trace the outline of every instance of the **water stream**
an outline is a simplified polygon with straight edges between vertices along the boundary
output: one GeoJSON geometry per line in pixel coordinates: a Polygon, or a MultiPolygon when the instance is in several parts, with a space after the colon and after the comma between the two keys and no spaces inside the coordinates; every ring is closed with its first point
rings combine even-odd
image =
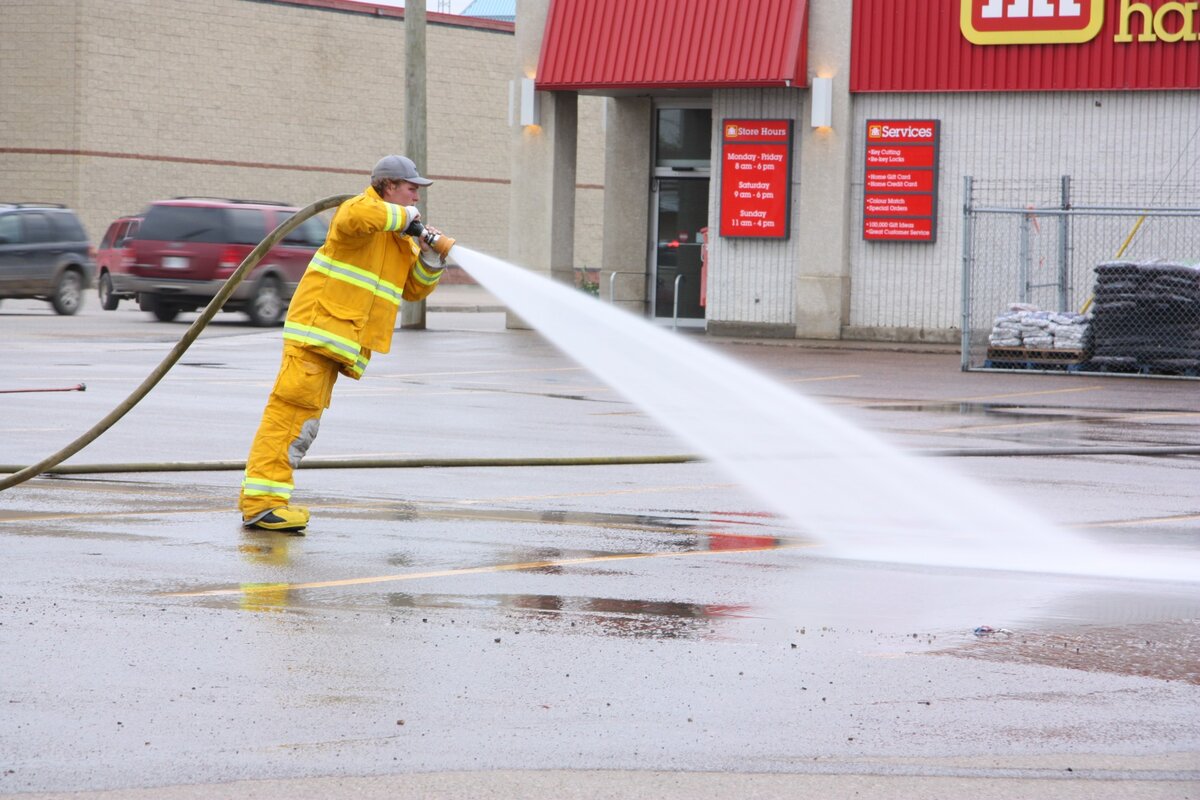
{"type": "Polygon", "coordinates": [[[825,406],[716,351],[570,287],[457,244],[455,260],[483,286],[551,342],[732,477],[766,505],[821,545],[815,552],[829,557],[908,564],[1193,581],[1200,581],[1200,559],[1166,558],[1115,550],[1052,523],[988,487],[950,472],[944,464],[905,452],[847,420],[825,406]]]}

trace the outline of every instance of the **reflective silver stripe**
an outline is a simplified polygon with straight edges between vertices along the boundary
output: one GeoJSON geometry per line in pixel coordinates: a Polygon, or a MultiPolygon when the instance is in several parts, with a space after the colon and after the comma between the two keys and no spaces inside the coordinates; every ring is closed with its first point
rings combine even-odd
{"type": "Polygon", "coordinates": [[[242,490],[245,494],[253,496],[264,495],[274,495],[289,498],[293,490],[293,485],[272,481],[262,478],[251,478],[247,475],[242,482],[242,490]]]}
{"type": "Polygon", "coordinates": [[[379,284],[378,279],[371,273],[344,262],[339,261],[317,253],[310,262],[310,267],[317,271],[332,277],[364,288],[373,293],[377,291],[379,284]]]}
{"type": "Polygon", "coordinates": [[[416,280],[420,283],[427,286],[436,284],[439,280],[444,271],[440,269],[433,272],[429,271],[421,260],[419,259],[414,265],[413,273],[416,280]]]}
{"type": "Polygon", "coordinates": [[[361,347],[350,340],[312,326],[303,326],[290,322],[285,322],[283,334],[284,339],[291,339],[300,343],[317,346],[343,355],[348,360],[352,362],[356,361],[360,355],[361,347]]]}
{"type": "Polygon", "coordinates": [[[375,295],[398,306],[402,298],[402,290],[390,282],[380,279],[380,285],[375,295]]]}
{"type": "Polygon", "coordinates": [[[310,262],[310,268],[327,276],[364,289],[398,306],[402,296],[402,290],[394,284],[351,264],[333,259],[318,252],[310,262]]]}
{"type": "Polygon", "coordinates": [[[395,231],[402,230],[406,227],[406,215],[401,206],[384,201],[384,204],[387,210],[388,215],[385,230],[390,231],[395,231]]]}

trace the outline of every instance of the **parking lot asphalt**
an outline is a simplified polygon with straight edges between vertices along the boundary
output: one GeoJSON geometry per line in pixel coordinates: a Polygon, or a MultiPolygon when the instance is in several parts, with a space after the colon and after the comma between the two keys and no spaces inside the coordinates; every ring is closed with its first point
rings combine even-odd
{"type": "MultiPolygon", "coordinates": [[[[821,535],[779,518],[714,463],[696,461],[586,466],[484,466],[489,459],[680,456],[690,449],[533,331],[509,329],[494,299],[474,287],[430,298],[427,330],[399,330],[391,354],[377,357],[362,382],[339,381],[311,459],[462,459],[463,467],[300,469],[296,497],[315,514],[305,537],[241,531],[235,470],[157,470],[40,477],[0,493],[0,536],[6,563],[0,597],[0,796],[97,798],[274,797],[912,797],[1183,798],[1200,796],[1200,591],[1195,583],[991,571],[828,558],[821,535]]],[[[836,411],[861,428],[915,454],[946,449],[1200,445],[1194,382],[1139,377],[960,371],[952,349],[825,342],[741,342],[694,337],[836,411]]],[[[37,301],[0,302],[0,465],[33,464],[97,422],[152,370],[195,317],[164,324],[127,306],[61,318],[37,301]]],[[[1092,540],[1192,560],[1200,550],[1194,456],[1068,455],[1014,456],[944,459],[950,470],[1092,540]]],[[[280,335],[222,314],[145,401],[67,464],[224,462],[244,459],[278,363],[280,335]]]]}

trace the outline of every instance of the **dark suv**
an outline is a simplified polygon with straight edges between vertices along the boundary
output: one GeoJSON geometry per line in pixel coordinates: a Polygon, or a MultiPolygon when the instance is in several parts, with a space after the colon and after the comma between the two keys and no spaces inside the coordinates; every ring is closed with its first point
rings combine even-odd
{"type": "Polygon", "coordinates": [[[75,213],[61,205],[38,203],[0,204],[0,298],[35,298],[49,301],[58,314],[73,315],[80,309],[95,268],[93,258],[94,253],[82,224],[75,213]]]}
{"type": "MultiPolygon", "coordinates": [[[[153,203],[146,209],[136,234],[126,245],[132,258],[130,288],[136,293],[140,307],[165,322],[175,319],[179,313],[205,307],[250,251],[298,208],[278,203],[214,198],[177,198],[153,203]]],[[[315,250],[324,243],[328,222],[313,216],[271,249],[226,302],[224,310],[246,312],[255,326],[275,326],[282,321],[292,295],[315,250]]]]}

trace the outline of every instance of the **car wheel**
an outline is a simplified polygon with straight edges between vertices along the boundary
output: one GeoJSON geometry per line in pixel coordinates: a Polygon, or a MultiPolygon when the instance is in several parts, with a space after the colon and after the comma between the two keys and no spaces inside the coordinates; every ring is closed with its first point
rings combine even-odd
{"type": "Polygon", "coordinates": [[[156,319],[163,322],[170,322],[176,319],[181,310],[178,306],[160,301],[156,301],[153,306],[152,312],[156,319]]]}
{"type": "Polygon", "coordinates": [[[101,275],[97,285],[98,294],[103,310],[117,310],[120,300],[113,292],[113,286],[111,276],[106,272],[101,275]]]}
{"type": "Polygon", "coordinates": [[[54,310],[61,315],[75,315],[83,303],[83,281],[81,275],[76,270],[68,269],[60,275],[51,300],[54,310]]]}
{"type": "Polygon", "coordinates": [[[253,324],[259,327],[268,327],[278,325],[282,320],[286,312],[287,304],[283,296],[282,284],[279,279],[272,276],[264,276],[257,284],[246,310],[253,324]]]}

